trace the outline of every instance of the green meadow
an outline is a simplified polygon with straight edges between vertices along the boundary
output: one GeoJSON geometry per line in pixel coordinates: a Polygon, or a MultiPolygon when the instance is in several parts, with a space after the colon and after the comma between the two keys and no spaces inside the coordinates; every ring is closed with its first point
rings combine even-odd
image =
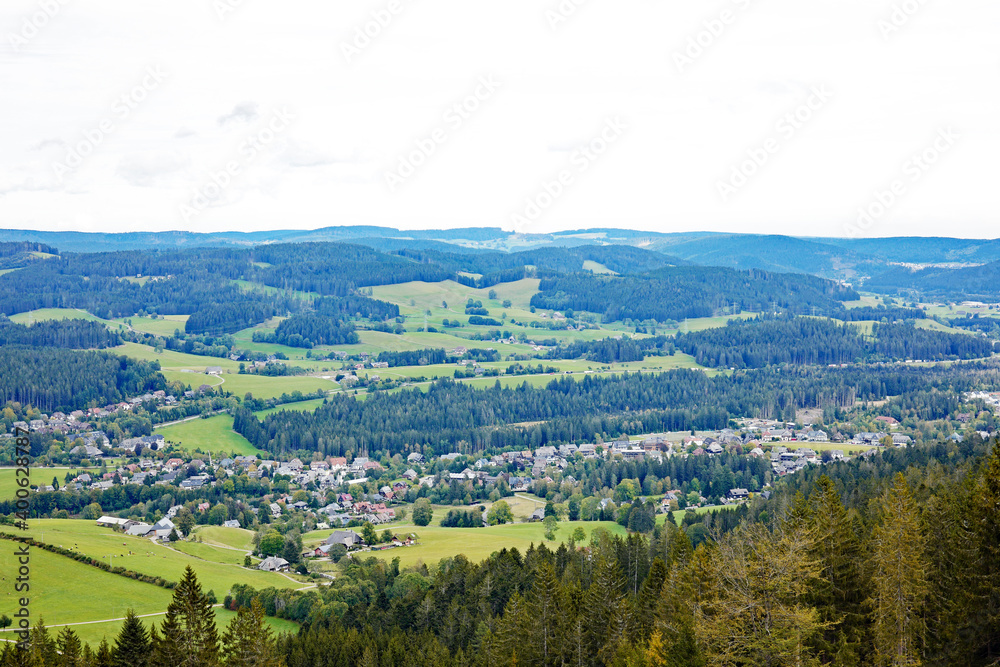
{"type": "Polygon", "coordinates": [[[194,528],[194,534],[205,543],[229,548],[249,551],[252,547],[253,532],[242,528],[231,528],[220,526],[203,525],[194,528]]]}
{"type": "MultiPolygon", "coordinates": [[[[518,548],[522,553],[532,544],[537,546],[544,542],[544,527],[540,522],[511,524],[479,528],[443,528],[437,524],[444,513],[444,509],[435,509],[432,525],[421,527],[410,524],[387,527],[396,535],[414,534],[418,535],[418,544],[413,546],[363,553],[359,557],[375,556],[389,561],[399,556],[401,566],[410,566],[422,562],[431,567],[442,559],[462,554],[474,562],[487,558],[493,552],[505,548],[518,548]]],[[[616,534],[624,535],[627,531],[615,522],[565,522],[559,522],[554,541],[546,544],[552,547],[567,541],[577,527],[583,528],[588,541],[594,529],[602,528],[616,534]]],[[[314,531],[303,536],[304,545],[318,544],[333,531],[314,531]]]]}
{"type": "MultiPolygon", "coordinates": [[[[33,622],[41,618],[48,627],[70,624],[81,639],[94,647],[104,638],[113,641],[121,626],[121,619],[130,607],[139,615],[157,614],[143,619],[145,623],[159,622],[172,594],[168,589],[106,572],[63,556],[36,548],[30,550],[30,608],[33,622]]],[[[17,608],[16,601],[22,593],[15,591],[13,577],[5,577],[0,583],[0,613],[12,617],[17,608]]],[[[18,567],[12,542],[4,541],[0,556],[0,572],[14,573],[18,567]]],[[[267,622],[277,632],[297,632],[298,625],[289,621],[268,617],[267,622]]],[[[216,623],[222,628],[235,616],[234,612],[216,607],[216,623]]],[[[0,633],[0,639],[13,638],[9,631],[0,633]]],[[[225,594],[215,591],[221,602],[225,594]]]]}
{"type": "MultiPolygon", "coordinates": [[[[186,566],[190,565],[196,572],[205,590],[214,590],[220,600],[234,583],[246,583],[258,587],[298,588],[306,585],[277,573],[248,570],[227,561],[230,550],[208,545],[198,558],[144,538],[127,536],[112,529],[97,526],[95,522],[81,520],[39,519],[31,521],[31,530],[25,533],[43,542],[74,550],[92,557],[106,559],[114,565],[125,567],[144,574],[159,576],[171,581],[179,581],[186,566]],[[214,560],[203,559],[209,548],[219,550],[214,560]]],[[[13,527],[1,527],[5,531],[14,531],[13,527]]],[[[113,574],[122,581],[132,581],[113,574]]]]}
{"type": "Polygon", "coordinates": [[[30,324],[37,321],[52,320],[75,319],[80,319],[107,323],[108,321],[102,319],[82,310],[67,308],[44,308],[11,315],[9,319],[14,322],[21,324],[30,324]]]}
{"type": "Polygon", "coordinates": [[[162,435],[167,442],[178,444],[182,448],[189,451],[199,450],[205,453],[209,452],[228,455],[232,453],[240,455],[256,455],[261,453],[239,434],[232,430],[233,418],[230,414],[219,414],[206,419],[200,418],[171,425],[157,428],[155,432],[162,435]]]}

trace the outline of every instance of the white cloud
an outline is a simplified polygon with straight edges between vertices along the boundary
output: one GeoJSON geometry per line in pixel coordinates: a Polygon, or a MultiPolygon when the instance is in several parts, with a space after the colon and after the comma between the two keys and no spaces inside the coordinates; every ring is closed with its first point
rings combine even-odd
{"type": "Polygon", "coordinates": [[[890,0],[740,0],[736,20],[681,74],[670,55],[734,0],[713,5],[626,0],[587,3],[552,31],[544,14],[552,3],[523,0],[484,4],[458,0],[410,3],[355,61],[347,63],[337,46],[385,3],[236,2],[221,22],[205,0],[108,0],[102,3],[69,3],[25,44],[10,50],[4,37],[39,8],[35,0],[5,0],[0,6],[0,87],[9,102],[0,134],[0,220],[5,227],[144,229],[189,228],[176,209],[229,161],[242,159],[239,145],[283,106],[296,110],[294,123],[242,169],[225,194],[197,218],[197,230],[375,224],[402,227],[506,225],[511,214],[610,116],[628,118],[629,133],[535,222],[531,232],[604,225],[665,231],[708,229],[836,236],[883,184],[944,125],[959,128],[963,139],[867,232],[873,235],[924,234],[996,236],[995,160],[1000,153],[1000,93],[995,86],[1000,5],[988,0],[927,4],[884,40],[877,23],[892,13],[890,0]],[[381,173],[440,123],[444,112],[487,72],[504,83],[495,96],[453,133],[398,191],[388,192],[381,173]],[[721,202],[714,187],[739,158],[774,133],[775,121],[823,83],[836,95],[728,202],[721,202]],[[51,169],[106,119],[114,126],[73,172],[58,180],[51,169]],[[115,104],[140,86],[152,66],[165,72],[123,118],[115,104]]]}

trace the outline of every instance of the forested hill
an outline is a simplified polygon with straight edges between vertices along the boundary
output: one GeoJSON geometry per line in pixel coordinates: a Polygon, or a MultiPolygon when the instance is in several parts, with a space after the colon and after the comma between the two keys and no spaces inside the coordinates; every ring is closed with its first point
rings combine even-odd
{"type": "MultiPolygon", "coordinates": [[[[546,276],[532,303],[536,307],[596,311],[610,320],[626,318],[667,320],[714,315],[716,310],[736,305],[738,309],[830,313],[858,294],[838,284],[811,276],[689,266],[661,254],[628,246],[591,246],[541,249],[523,252],[444,253],[436,250],[406,250],[388,254],[363,246],[339,243],[268,244],[244,249],[222,248],[135,252],[69,253],[38,261],[0,276],[0,314],[10,315],[40,308],[79,308],[103,318],[127,317],[143,312],[164,315],[188,315],[187,333],[217,335],[246,329],[277,315],[292,315],[320,308],[322,316],[340,320],[359,312],[380,322],[399,314],[390,304],[359,303],[358,289],[413,281],[438,282],[451,279],[479,288],[530,276],[546,276]],[[327,297],[323,304],[291,295],[287,289],[327,297]],[[590,271],[628,274],[621,276],[597,276],[590,271]]],[[[333,332],[339,324],[314,318],[283,337],[300,341],[351,342],[350,331],[333,332]]]]}
{"type": "Polygon", "coordinates": [[[947,268],[933,267],[914,271],[904,268],[897,268],[885,273],[878,275],[866,282],[866,289],[893,294],[907,293],[911,291],[959,300],[968,299],[980,299],[994,301],[1000,299],[1000,260],[979,266],[960,268],[947,268]]]}
{"type": "Polygon", "coordinates": [[[483,275],[482,279],[468,283],[482,287],[520,278],[528,266],[535,275],[566,274],[584,272],[587,262],[591,262],[613,273],[640,273],[664,267],[685,265],[689,262],[659,253],[630,246],[619,245],[599,246],[588,245],[569,248],[552,247],[509,253],[498,252],[462,253],[451,253],[426,250],[400,251],[404,255],[422,261],[432,262],[449,269],[456,273],[463,272],[483,275]]]}
{"type": "Polygon", "coordinates": [[[730,308],[734,303],[738,311],[769,311],[773,309],[800,314],[825,314],[843,310],[843,302],[858,299],[859,295],[852,289],[824,279],[798,274],[776,274],[756,270],[738,271],[733,269],[688,266],[663,268],[641,275],[632,275],[619,277],[579,274],[543,279],[540,285],[541,291],[532,298],[531,304],[538,308],[583,310],[601,313],[608,322],[628,318],[639,320],[650,319],[661,321],[713,316],[719,308],[730,308]]]}
{"type": "Polygon", "coordinates": [[[710,377],[700,371],[680,370],[606,377],[590,376],[578,381],[568,378],[555,379],[543,389],[524,384],[515,388],[472,389],[469,385],[443,379],[433,383],[426,393],[416,389],[390,394],[378,392],[359,402],[352,395],[337,394],[313,413],[281,412],[267,416],[262,423],[247,409],[236,411],[234,429],[257,447],[278,454],[318,451],[325,455],[340,456],[366,448],[372,453],[394,454],[440,448],[478,451],[487,448],[532,448],[546,443],[591,442],[596,438],[629,434],[725,428],[733,417],[794,418],[797,407],[852,407],[856,400],[875,400],[932,387],[964,391],[976,381],[976,371],[995,372],[994,366],[974,367],[971,363],[955,369],[918,368],[914,366],[764,369],[710,377]],[[540,422],[529,429],[510,425],[526,422],[540,422]]]}
{"type": "Polygon", "coordinates": [[[37,322],[31,325],[17,324],[0,315],[0,346],[11,345],[72,348],[104,348],[119,345],[122,341],[121,335],[111,331],[101,323],[83,320],[53,320],[37,322]]]}
{"type": "Polygon", "coordinates": [[[872,336],[865,336],[855,326],[824,319],[799,317],[793,318],[742,320],[731,320],[726,327],[679,335],[675,344],[677,348],[693,356],[699,364],[712,367],[735,368],[758,368],[775,364],[839,364],[863,361],[874,362],[918,359],[928,361],[981,358],[990,356],[994,350],[993,342],[980,336],[927,330],[915,327],[912,323],[877,323],[872,326],[872,336]]]}
{"type": "Polygon", "coordinates": [[[58,250],[43,243],[24,241],[16,242],[0,242],[0,270],[24,267],[33,262],[38,261],[48,255],[58,255],[58,250]]]}
{"type": "Polygon", "coordinates": [[[96,405],[102,406],[148,392],[166,389],[166,381],[159,371],[159,362],[137,361],[102,351],[77,351],[54,348],[31,348],[15,346],[0,346],[0,403],[15,402],[33,406],[44,411],[70,411],[96,405]]]}

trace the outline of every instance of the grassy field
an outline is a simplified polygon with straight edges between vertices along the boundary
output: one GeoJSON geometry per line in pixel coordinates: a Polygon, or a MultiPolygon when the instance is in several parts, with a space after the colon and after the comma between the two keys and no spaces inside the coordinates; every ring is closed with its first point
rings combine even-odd
{"type": "Polygon", "coordinates": [[[67,308],[46,308],[16,314],[9,317],[11,321],[21,324],[30,324],[37,321],[49,320],[80,319],[102,322],[108,322],[85,311],[67,308]]]}
{"type": "Polygon", "coordinates": [[[193,355],[171,350],[165,350],[158,352],[151,346],[131,342],[127,342],[122,345],[109,349],[117,354],[136,359],[150,361],[157,360],[163,370],[191,370],[203,373],[208,366],[219,366],[225,371],[234,373],[238,371],[239,364],[226,358],[193,355]]]}
{"type": "MultiPolygon", "coordinates": [[[[241,551],[200,542],[180,541],[171,545],[177,550],[196,558],[213,562],[243,566],[246,553],[241,551]]],[[[254,563],[259,562],[259,559],[251,558],[254,563]]]]}
{"type": "MultiPolygon", "coordinates": [[[[140,614],[159,614],[143,619],[145,623],[159,622],[172,594],[167,589],[109,573],[62,556],[39,549],[31,549],[30,593],[32,621],[42,618],[48,627],[70,623],[84,623],[73,627],[79,638],[95,647],[103,637],[112,641],[120,629],[121,621],[103,619],[120,619],[130,607],[140,614]]],[[[0,614],[12,615],[16,608],[14,601],[17,594],[12,576],[0,582],[0,614]]],[[[12,542],[4,541],[5,546],[0,552],[0,571],[7,573],[16,572],[17,565],[12,542]]],[[[296,632],[298,627],[296,623],[268,617],[267,622],[277,632],[296,632]]],[[[235,616],[234,612],[216,607],[216,624],[223,627],[235,616]]],[[[14,637],[6,633],[0,633],[0,638],[14,637]]]]}
{"type": "Polygon", "coordinates": [[[185,325],[189,315],[166,315],[155,319],[148,317],[143,317],[135,316],[127,318],[119,318],[112,321],[122,325],[130,324],[137,331],[149,333],[161,336],[172,336],[175,330],[179,330],[183,334],[185,330],[185,325]]]}
{"type": "Polygon", "coordinates": [[[317,408],[323,404],[324,399],[314,399],[309,400],[283,404],[275,407],[259,411],[254,414],[260,419],[268,415],[285,410],[292,411],[302,411],[313,412],[317,408]]]}
{"type": "Polygon", "coordinates": [[[257,398],[266,399],[279,397],[283,394],[290,394],[296,390],[305,393],[311,393],[318,390],[329,391],[338,389],[338,385],[331,379],[307,375],[301,376],[288,376],[272,377],[252,375],[226,374],[220,377],[224,380],[224,389],[242,398],[248,392],[257,398]]]}
{"type": "Polygon", "coordinates": [[[209,452],[229,455],[233,453],[240,455],[255,455],[261,453],[244,438],[232,430],[233,418],[230,414],[219,414],[206,419],[196,419],[155,429],[157,433],[163,435],[166,441],[178,444],[184,449],[190,451],[199,450],[205,453],[209,452]]]}
{"type": "Polygon", "coordinates": [[[246,550],[251,549],[252,545],[253,532],[242,528],[230,528],[219,526],[209,526],[199,526],[194,529],[194,534],[207,544],[212,544],[226,546],[237,549],[246,550]]]}
{"type": "MultiPolygon", "coordinates": [[[[164,611],[172,593],[167,589],[106,572],[57,554],[35,548],[30,551],[30,607],[33,619],[42,617],[47,625],[106,619],[121,617],[129,606],[141,614],[164,611]]],[[[0,552],[0,570],[6,575],[2,583],[3,593],[0,597],[0,612],[11,616],[15,610],[16,593],[12,574],[17,571],[14,542],[3,540],[0,552]]]]}
{"type": "MultiPolygon", "coordinates": [[[[186,566],[190,565],[196,572],[205,590],[213,590],[221,600],[234,583],[246,583],[258,587],[298,588],[304,585],[279,574],[246,569],[232,564],[199,559],[143,538],[126,536],[109,528],[98,527],[93,521],[48,519],[31,521],[30,535],[47,543],[73,549],[96,558],[112,557],[114,566],[122,566],[146,574],[160,576],[172,581],[179,581],[186,566]]],[[[116,580],[130,581],[116,575],[116,580]]],[[[13,531],[9,526],[2,530],[13,531]]]]}
{"type": "MultiPolygon", "coordinates": [[[[40,468],[34,467],[29,469],[29,476],[30,484],[36,485],[43,484],[51,484],[53,476],[57,478],[60,485],[63,485],[67,472],[71,472],[75,475],[81,472],[92,472],[100,469],[99,467],[81,468],[40,468]]],[[[0,468],[0,500],[8,500],[13,498],[16,491],[19,487],[17,480],[16,469],[11,467],[0,468]]]]}
{"type": "MultiPolygon", "coordinates": [[[[121,620],[89,623],[72,627],[74,631],[82,641],[89,643],[94,650],[102,639],[106,639],[112,645],[121,627],[121,620]]],[[[296,622],[265,616],[265,623],[272,629],[275,634],[284,633],[298,633],[299,626],[296,622]]],[[[236,613],[218,606],[214,609],[216,623],[220,636],[236,613]]],[[[158,628],[164,617],[162,613],[140,619],[148,627],[155,623],[158,628]]],[[[60,628],[55,628],[51,631],[57,634],[60,628]]]]}
{"type": "MultiPolygon", "coordinates": [[[[364,552],[361,557],[375,556],[389,561],[399,556],[401,566],[410,566],[420,561],[432,567],[440,559],[462,554],[475,562],[485,559],[492,553],[503,548],[518,548],[522,553],[532,544],[538,545],[544,542],[544,528],[540,522],[511,524],[479,528],[444,528],[435,524],[444,512],[436,510],[432,524],[424,527],[410,526],[389,526],[395,534],[415,533],[418,537],[418,544],[410,547],[391,549],[380,552],[364,552]]],[[[588,540],[594,528],[603,528],[613,533],[625,535],[625,528],[613,522],[564,522],[559,523],[555,541],[551,546],[567,541],[576,527],[583,528],[588,540]]],[[[304,536],[304,542],[317,543],[333,532],[328,530],[309,533],[304,536]]]]}

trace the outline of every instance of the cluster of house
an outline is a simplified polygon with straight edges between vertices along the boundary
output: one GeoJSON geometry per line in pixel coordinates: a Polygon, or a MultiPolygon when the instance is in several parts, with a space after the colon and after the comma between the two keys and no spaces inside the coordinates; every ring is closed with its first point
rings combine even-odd
{"type": "Polygon", "coordinates": [[[1000,408],[1000,392],[988,392],[977,391],[964,394],[965,401],[982,400],[986,405],[995,410],[1000,408]]]}
{"type": "MultiPolygon", "coordinates": [[[[88,420],[107,417],[117,413],[130,411],[136,407],[146,403],[172,405],[177,404],[177,399],[161,390],[129,398],[124,401],[107,405],[103,407],[94,407],[87,410],[76,410],[67,414],[60,411],[54,412],[50,415],[42,414],[29,422],[19,421],[12,424],[12,428],[16,427],[40,434],[61,434],[84,433],[92,428],[88,420]]],[[[12,437],[8,433],[6,437],[12,437]]]]}
{"type": "Polygon", "coordinates": [[[148,538],[154,540],[166,541],[175,527],[170,518],[164,517],[154,524],[148,524],[144,522],[110,516],[103,516],[96,520],[98,526],[120,529],[127,535],[148,538]]]}

